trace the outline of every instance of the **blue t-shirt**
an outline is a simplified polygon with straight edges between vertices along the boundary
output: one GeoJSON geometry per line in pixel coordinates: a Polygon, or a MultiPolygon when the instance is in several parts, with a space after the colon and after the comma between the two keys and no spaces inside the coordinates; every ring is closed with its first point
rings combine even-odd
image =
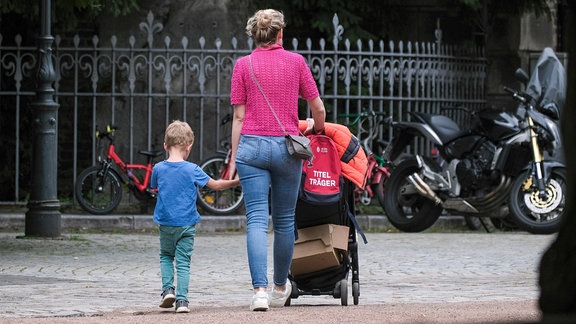
{"type": "Polygon", "coordinates": [[[158,188],[158,195],[153,220],[160,225],[173,226],[188,226],[197,224],[201,219],[196,207],[197,191],[197,186],[204,187],[211,178],[197,165],[189,161],[173,162],[163,161],[154,165],[151,180],[151,188],[158,188]]]}

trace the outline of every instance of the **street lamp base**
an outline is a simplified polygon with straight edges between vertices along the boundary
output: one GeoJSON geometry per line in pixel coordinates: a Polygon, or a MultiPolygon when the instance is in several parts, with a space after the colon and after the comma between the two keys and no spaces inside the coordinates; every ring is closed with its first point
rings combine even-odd
{"type": "Polygon", "coordinates": [[[60,204],[58,200],[52,201],[28,202],[28,210],[25,216],[25,237],[61,237],[61,221],[60,204]]]}

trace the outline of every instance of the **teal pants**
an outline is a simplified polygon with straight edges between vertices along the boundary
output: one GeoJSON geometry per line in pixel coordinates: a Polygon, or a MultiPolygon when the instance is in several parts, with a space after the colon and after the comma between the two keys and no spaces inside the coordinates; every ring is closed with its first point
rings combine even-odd
{"type": "Polygon", "coordinates": [[[191,226],[177,227],[159,225],[160,241],[160,264],[162,283],[162,291],[168,288],[175,288],[176,299],[188,301],[188,293],[190,273],[190,268],[191,258],[194,247],[194,241],[196,230],[194,225],[191,226]],[[174,283],[174,275],[176,272],[176,286],[174,283]]]}

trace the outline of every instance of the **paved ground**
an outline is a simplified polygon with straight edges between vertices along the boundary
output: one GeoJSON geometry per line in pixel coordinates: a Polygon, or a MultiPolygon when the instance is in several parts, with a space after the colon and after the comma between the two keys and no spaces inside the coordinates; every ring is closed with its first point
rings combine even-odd
{"type": "Polygon", "coordinates": [[[248,311],[251,292],[245,249],[245,235],[241,233],[216,234],[212,232],[204,232],[197,235],[192,263],[190,297],[192,313],[181,315],[157,307],[160,295],[160,285],[157,236],[151,233],[139,234],[64,234],[65,240],[54,240],[22,238],[23,232],[0,232],[0,322],[7,323],[114,323],[152,323],[181,321],[188,316],[187,320],[208,323],[244,323],[248,321],[262,321],[292,323],[338,323],[352,321],[367,323],[381,323],[536,322],[540,316],[536,303],[538,296],[537,267],[541,254],[555,237],[534,235],[521,232],[505,233],[368,233],[368,245],[360,244],[359,251],[361,292],[360,305],[341,307],[339,300],[323,296],[305,296],[292,300],[292,306],[258,314],[248,311]]]}

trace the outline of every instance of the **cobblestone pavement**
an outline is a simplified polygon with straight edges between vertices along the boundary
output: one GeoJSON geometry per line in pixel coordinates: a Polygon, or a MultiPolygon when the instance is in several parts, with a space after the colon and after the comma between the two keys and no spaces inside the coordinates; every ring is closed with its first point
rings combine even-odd
{"type": "MultiPolygon", "coordinates": [[[[151,309],[156,311],[160,296],[160,283],[158,253],[158,237],[153,234],[64,234],[65,240],[44,240],[18,237],[21,233],[0,233],[0,321],[38,317],[92,316],[121,310],[128,313],[133,309],[151,309]]],[[[514,232],[484,233],[469,232],[465,233],[367,233],[368,243],[359,245],[359,266],[361,291],[360,305],[418,303],[491,302],[535,301],[538,297],[537,268],[541,255],[556,236],[543,236],[514,232]]],[[[189,298],[191,308],[222,307],[239,307],[247,310],[251,296],[250,280],[245,249],[245,233],[199,233],[196,238],[192,266],[189,298]]],[[[302,296],[292,301],[292,305],[339,305],[339,300],[324,296],[302,296]]]]}

